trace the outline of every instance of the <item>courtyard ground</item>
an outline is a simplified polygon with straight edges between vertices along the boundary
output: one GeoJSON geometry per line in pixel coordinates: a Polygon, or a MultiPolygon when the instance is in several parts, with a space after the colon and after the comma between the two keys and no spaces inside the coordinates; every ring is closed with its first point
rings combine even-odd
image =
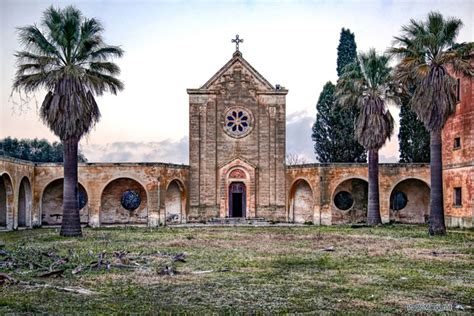
{"type": "Polygon", "coordinates": [[[389,313],[446,312],[453,311],[469,314],[474,312],[474,230],[449,230],[447,237],[428,238],[425,226],[392,225],[377,228],[325,227],[215,227],[209,226],[197,228],[118,228],[84,229],[84,238],[59,238],[57,229],[40,229],[0,233],[0,283],[0,313],[62,313],[124,314],[129,313],[224,313],[263,314],[293,312],[336,312],[347,311],[360,314],[385,312],[389,313]]]}

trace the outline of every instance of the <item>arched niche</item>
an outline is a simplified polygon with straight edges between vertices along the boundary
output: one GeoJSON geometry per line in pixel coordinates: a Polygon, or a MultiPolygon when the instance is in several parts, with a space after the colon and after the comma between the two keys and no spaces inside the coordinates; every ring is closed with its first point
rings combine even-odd
{"type": "Polygon", "coordinates": [[[18,202],[18,210],[17,219],[18,227],[30,227],[31,225],[32,197],[32,193],[30,181],[27,177],[23,177],[20,183],[19,189],[18,202]]]}
{"type": "Polygon", "coordinates": [[[303,179],[301,179],[294,182],[291,188],[290,193],[289,221],[297,223],[314,222],[314,201],[313,192],[308,182],[303,179]]]}
{"type": "Polygon", "coordinates": [[[331,224],[344,224],[365,223],[367,220],[368,198],[368,181],[358,178],[351,178],[340,182],[332,194],[331,209],[331,224]]]}
{"type": "Polygon", "coordinates": [[[148,207],[147,194],[145,188],[136,180],[126,177],[115,179],[107,184],[103,190],[101,196],[100,221],[100,225],[121,224],[146,224],[148,217],[148,207]]]}
{"type": "Polygon", "coordinates": [[[186,200],[186,196],[183,185],[180,180],[175,179],[169,183],[166,191],[165,200],[166,224],[171,224],[182,223],[185,218],[186,200]]]}
{"type": "MultiPolygon", "coordinates": [[[[42,225],[59,225],[62,223],[63,207],[63,201],[64,179],[60,178],[52,181],[44,188],[41,200],[41,217],[42,225]]],[[[78,195],[80,218],[80,222],[83,224],[87,224],[89,219],[88,198],[87,192],[83,186],[79,182],[78,187],[78,195]]]]}
{"type": "Polygon", "coordinates": [[[423,181],[418,179],[410,178],[409,179],[405,179],[398,183],[393,189],[390,196],[390,221],[401,223],[426,223],[429,217],[430,201],[430,187],[423,181]]]}
{"type": "Polygon", "coordinates": [[[14,199],[13,190],[12,180],[8,174],[5,173],[0,176],[0,228],[7,228],[12,226],[11,220],[13,219],[12,213],[13,215],[13,203],[14,199]]]}

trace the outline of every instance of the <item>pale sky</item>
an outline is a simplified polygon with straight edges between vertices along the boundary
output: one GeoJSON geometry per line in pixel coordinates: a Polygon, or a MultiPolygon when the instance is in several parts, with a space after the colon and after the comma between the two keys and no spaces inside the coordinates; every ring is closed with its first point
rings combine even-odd
{"type": "MultiPolygon", "coordinates": [[[[185,89],[200,87],[232,57],[234,46],[230,41],[237,33],[244,39],[241,49],[244,58],[273,84],[280,84],[289,89],[287,100],[287,152],[301,155],[307,162],[314,161],[313,146],[310,136],[316,113],[315,106],[323,85],[330,79],[334,84],[337,78],[336,69],[337,48],[341,27],[349,28],[354,32],[358,50],[365,51],[374,46],[381,53],[390,46],[393,38],[410,18],[424,19],[429,11],[438,10],[444,15],[461,18],[464,24],[457,42],[474,41],[473,30],[474,1],[292,1],[135,1],[129,0],[70,1],[0,0],[0,75],[0,138],[6,137],[58,139],[38,119],[35,101],[30,102],[30,110],[20,112],[14,101],[20,97],[15,94],[10,98],[11,86],[15,70],[14,52],[20,49],[14,28],[40,22],[44,10],[51,4],[62,7],[73,3],[85,16],[98,18],[104,25],[106,42],[111,45],[120,45],[125,51],[125,57],[115,60],[122,70],[120,77],[125,82],[125,90],[116,96],[108,95],[97,99],[103,116],[95,129],[80,144],[89,161],[156,161],[188,163],[188,96],[185,89]]],[[[381,151],[381,161],[398,161],[398,125],[391,141],[381,151]]],[[[36,94],[38,105],[42,102],[45,92],[36,94]]],[[[392,108],[392,113],[398,122],[398,109],[392,108]]]]}

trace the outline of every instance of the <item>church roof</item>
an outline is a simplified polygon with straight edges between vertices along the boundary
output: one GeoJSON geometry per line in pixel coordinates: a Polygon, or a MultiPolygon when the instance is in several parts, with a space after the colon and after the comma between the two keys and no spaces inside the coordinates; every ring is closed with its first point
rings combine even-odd
{"type": "Polygon", "coordinates": [[[198,89],[188,89],[188,93],[196,93],[203,92],[203,90],[212,90],[219,82],[222,77],[227,73],[237,64],[244,68],[258,84],[260,90],[272,92],[283,93],[287,94],[287,90],[278,88],[276,88],[266,79],[247,61],[242,57],[242,53],[239,51],[235,51],[232,58],[217,72],[201,87],[198,89]]]}

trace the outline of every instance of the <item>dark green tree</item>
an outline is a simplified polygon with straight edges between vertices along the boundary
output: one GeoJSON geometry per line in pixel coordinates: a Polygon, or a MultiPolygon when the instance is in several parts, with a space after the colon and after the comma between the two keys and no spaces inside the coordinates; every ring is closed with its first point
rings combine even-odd
{"type": "Polygon", "coordinates": [[[430,135],[422,123],[417,117],[415,113],[409,108],[409,97],[404,97],[402,100],[402,105],[400,111],[400,127],[398,136],[400,156],[400,162],[405,163],[413,163],[411,162],[419,163],[424,162],[428,163],[430,160],[430,135]]]}
{"type": "Polygon", "coordinates": [[[342,28],[340,36],[339,44],[337,50],[337,73],[339,78],[344,71],[344,67],[355,60],[356,60],[357,56],[357,48],[354,34],[348,29],[342,28]]]}
{"type": "MultiPolygon", "coordinates": [[[[15,138],[7,137],[7,138],[0,140],[0,154],[10,157],[35,162],[44,162],[63,163],[63,145],[59,142],[50,143],[45,139],[23,139],[19,140],[15,138]]],[[[78,162],[87,162],[86,158],[79,150],[78,157],[78,162]]]]}
{"type": "Polygon", "coordinates": [[[13,83],[13,90],[31,93],[46,90],[47,93],[39,110],[39,114],[42,120],[61,141],[64,146],[64,169],[63,218],[60,232],[60,236],[82,236],[78,204],[78,143],[83,136],[89,133],[100,118],[100,112],[95,97],[102,95],[106,92],[116,93],[123,89],[124,85],[117,77],[121,70],[111,59],[123,56],[123,50],[116,46],[107,45],[103,38],[103,27],[97,19],[84,17],[81,12],[71,5],[61,10],[51,6],[45,11],[40,25],[25,26],[18,29],[19,40],[23,47],[22,51],[16,52],[17,71],[13,83]]]}
{"type": "MultiPolygon", "coordinates": [[[[317,116],[312,131],[312,138],[314,142],[315,155],[320,162],[366,162],[366,150],[358,142],[355,137],[354,124],[356,118],[359,110],[356,106],[350,107],[343,107],[339,105],[334,95],[335,86],[328,81],[324,87],[320,95],[317,105],[317,116]]],[[[356,44],[353,33],[348,29],[343,28],[341,32],[340,41],[338,48],[337,69],[339,75],[343,74],[343,70],[345,66],[352,62],[357,62],[356,44]]]]}
{"type": "Polygon", "coordinates": [[[330,81],[325,84],[321,93],[320,94],[316,108],[317,108],[317,113],[316,120],[312,128],[312,140],[315,142],[314,147],[316,158],[321,162],[328,162],[333,160],[333,144],[332,138],[334,122],[332,111],[335,101],[334,92],[335,94],[335,86],[330,81]]]}

